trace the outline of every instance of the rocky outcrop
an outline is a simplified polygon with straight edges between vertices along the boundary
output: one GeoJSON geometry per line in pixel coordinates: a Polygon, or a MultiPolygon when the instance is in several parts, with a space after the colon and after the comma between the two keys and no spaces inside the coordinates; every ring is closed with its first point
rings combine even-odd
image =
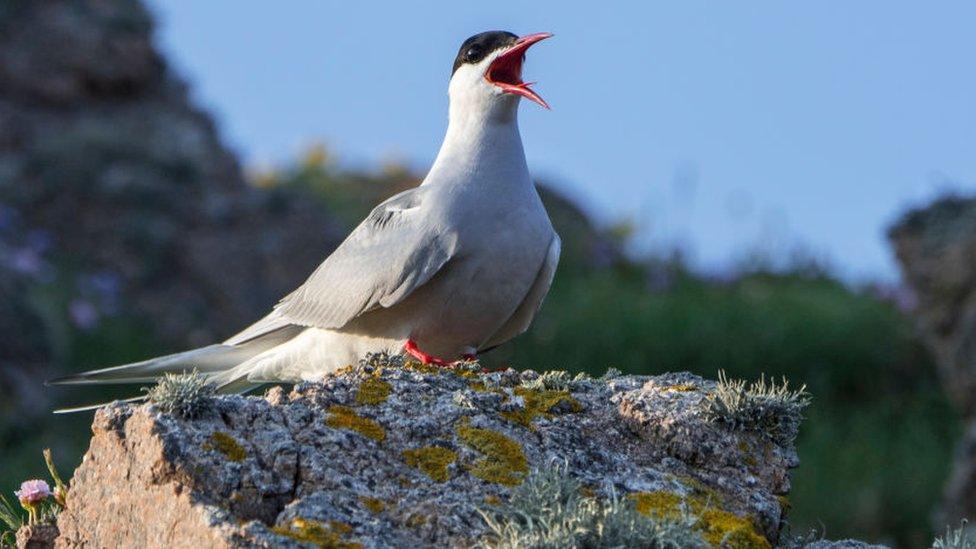
{"type": "Polygon", "coordinates": [[[925,341],[934,354],[944,389],[967,423],[962,439],[958,442],[952,470],[946,486],[941,513],[934,519],[937,529],[965,518],[976,518],[976,259],[976,199],[951,196],[940,199],[927,207],[910,211],[889,230],[889,238],[895,249],[904,280],[914,293],[914,314],[925,341]]]}
{"type": "Polygon", "coordinates": [[[767,547],[778,539],[790,488],[789,469],[798,463],[792,443],[706,419],[706,409],[717,384],[689,374],[591,379],[509,370],[483,374],[474,367],[451,371],[375,359],[315,383],[298,384],[290,393],[276,386],[262,397],[222,396],[194,420],[164,414],[154,405],[113,404],[96,413],[91,445],[73,479],[66,509],[60,516],[58,546],[286,546],[305,543],[334,547],[468,546],[488,535],[481,511],[506,504],[512,490],[536,470],[561,467],[594,498],[624,497],[649,517],[687,511],[695,515],[696,526],[711,543],[736,539],[737,546],[767,547]]]}
{"type": "Polygon", "coordinates": [[[19,400],[36,404],[48,396],[38,393],[36,380],[52,375],[69,360],[71,335],[91,329],[106,319],[121,318],[141,326],[166,347],[183,348],[211,343],[241,327],[242,319],[255,319],[303,278],[338,241],[340,231],[305,194],[289,189],[260,190],[245,184],[235,157],[220,141],[211,118],[191,104],[184,81],[172,71],[154,45],[151,16],[137,0],[9,0],[0,4],[0,303],[4,303],[0,321],[0,409],[43,411],[48,405],[18,406],[19,400]]]}

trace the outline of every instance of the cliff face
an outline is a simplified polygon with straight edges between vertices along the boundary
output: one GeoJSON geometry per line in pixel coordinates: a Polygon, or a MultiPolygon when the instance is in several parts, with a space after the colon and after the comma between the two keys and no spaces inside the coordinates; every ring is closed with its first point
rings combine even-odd
{"type": "Polygon", "coordinates": [[[184,419],[162,412],[158,405],[112,405],[96,413],[91,445],[73,479],[67,507],[59,518],[59,546],[277,546],[308,542],[341,547],[466,546],[492,539],[482,513],[512,505],[511,494],[540,471],[559,469],[594,500],[621,499],[653,519],[691,513],[694,527],[707,542],[733,541],[736,547],[767,547],[778,539],[790,486],[788,470],[798,464],[790,436],[772,436],[707,419],[708,402],[717,384],[688,374],[587,379],[514,372],[443,371],[418,365],[374,360],[314,384],[300,384],[290,393],[275,387],[263,397],[222,397],[196,419],[184,419]]]}
{"type": "Polygon", "coordinates": [[[909,212],[889,231],[889,238],[894,247],[905,281],[915,294],[917,301],[914,312],[919,327],[937,362],[944,389],[967,423],[962,439],[958,444],[953,469],[946,487],[942,513],[934,521],[938,526],[976,515],[976,260],[976,198],[946,197],[926,207],[909,212]]]}
{"type": "Polygon", "coordinates": [[[145,325],[153,338],[174,349],[212,343],[266,311],[268,306],[296,285],[338,242],[338,231],[307,196],[292,189],[258,190],[245,184],[235,157],[221,143],[210,118],[190,102],[184,82],[171,70],[154,45],[151,16],[137,0],[11,0],[0,3],[0,304],[0,398],[0,409],[40,411],[50,406],[18,406],[16,401],[43,403],[48,395],[37,390],[37,382],[65,363],[73,334],[91,329],[101,320],[118,317],[145,325]]]}

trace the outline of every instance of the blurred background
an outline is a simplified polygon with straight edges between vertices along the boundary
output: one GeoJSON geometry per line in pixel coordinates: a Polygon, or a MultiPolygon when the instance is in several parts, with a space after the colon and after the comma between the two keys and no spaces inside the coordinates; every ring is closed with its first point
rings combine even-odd
{"type": "Polygon", "coordinates": [[[42,387],[45,377],[140,359],[225,338],[252,321],[307,275],[377,201],[420,182],[445,129],[449,70],[461,40],[481,30],[553,31],[556,37],[532,49],[525,71],[554,111],[523,105],[520,117],[527,155],[565,249],[551,294],[530,332],[483,358],[494,365],[601,373],[611,366],[641,375],[686,369],[713,379],[720,368],[742,379],[783,374],[815,395],[798,443],[802,464],[794,476],[792,528],[909,547],[923,546],[946,525],[976,514],[976,199],[976,74],[969,70],[974,3],[882,3],[620,4],[600,10],[557,2],[388,4],[303,1],[273,8],[262,2],[147,0],[0,1],[0,490],[9,495],[18,481],[43,472],[40,449],[50,446],[63,470],[74,469],[86,447],[90,415],[51,417],[55,406],[115,396],[102,390],[62,391],[42,387]]]}

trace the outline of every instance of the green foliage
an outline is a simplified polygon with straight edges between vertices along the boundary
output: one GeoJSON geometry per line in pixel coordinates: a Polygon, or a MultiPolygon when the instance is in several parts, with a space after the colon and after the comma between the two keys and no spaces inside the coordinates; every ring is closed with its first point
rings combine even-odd
{"type": "Polygon", "coordinates": [[[796,436],[803,417],[801,412],[810,404],[810,397],[803,385],[797,390],[790,390],[788,381],[784,378],[781,385],[774,381],[766,382],[765,376],[761,376],[759,381],[747,384],[745,380],[729,380],[723,371],[719,371],[718,387],[705,398],[706,417],[711,421],[729,425],[731,428],[756,432],[780,444],[792,443],[796,436]]]}
{"type": "Polygon", "coordinates": [[[582,485],[566,475],[565,468],[556,466],[533,472],[523,484],[513,489],[507,505],[490,507],[481,511],[491,533],[479,545],[486,548],[537,549],[638,547],[674,549],[704,547],[708,546],[699,532],[694,529],[695,519],[687,516],[653,518],[639,514],[631,501],[618,498],[614,492],[607,501],[581,495],[582,485]]]}
{"type": "Polygon", "coordinates": [[[947,527],[945,535],[935,539],[932,545],[932,549],[976,549],[976,532],[972,527],[968,527],[967,522],[965,519],[958,528],[954,529],[947,527]]]}
{"type": "Polygon", "coordinates": [[[4,547],[9,546],[13,546],[13,535],[25,522],[24,517],[20,510],[8,501],[4,495],[0,492],[0,546],[4,547]]]}
{"type": "Polygon", "coordinates": [[[185,419],[193,419],[212,409],[216,387],[197,371],[181,374],[167,374],[158,381],[156,385],[150,388],[143,388],[147,395],[148,400],[165,413],[172,414],[185,419]]]}

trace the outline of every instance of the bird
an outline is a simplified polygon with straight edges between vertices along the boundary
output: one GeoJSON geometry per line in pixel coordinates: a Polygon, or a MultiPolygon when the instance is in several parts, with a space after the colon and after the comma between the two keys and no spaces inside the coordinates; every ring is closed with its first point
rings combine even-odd
{"type": "MultiPolygon", "coordinates": [[[[527,331],[549,290],[559,261],[561,243],[528,170],[517,120],[519,101],[524,98],[548,110],[549,104],[521,76],[527,49],[552,35],[544,32],[521,36],[505,31],[487,31],[465,39],[456,56],[448,86],[448,125],[440,150],[422,183],[379,203],[299,287],[280,300],[267,315],[221,343],[130,364],[89,371],[50,380],[50,385],[145,383],[173,373],[199,372],[222,393],[244,393],[264,384],[314,381],[371,353],[406,354],[427,365],[450,366],[460,360],[469,360],[527,331]]],[[[94,409],[95,405],[61,410],[65,412],[94,409]]]]}

